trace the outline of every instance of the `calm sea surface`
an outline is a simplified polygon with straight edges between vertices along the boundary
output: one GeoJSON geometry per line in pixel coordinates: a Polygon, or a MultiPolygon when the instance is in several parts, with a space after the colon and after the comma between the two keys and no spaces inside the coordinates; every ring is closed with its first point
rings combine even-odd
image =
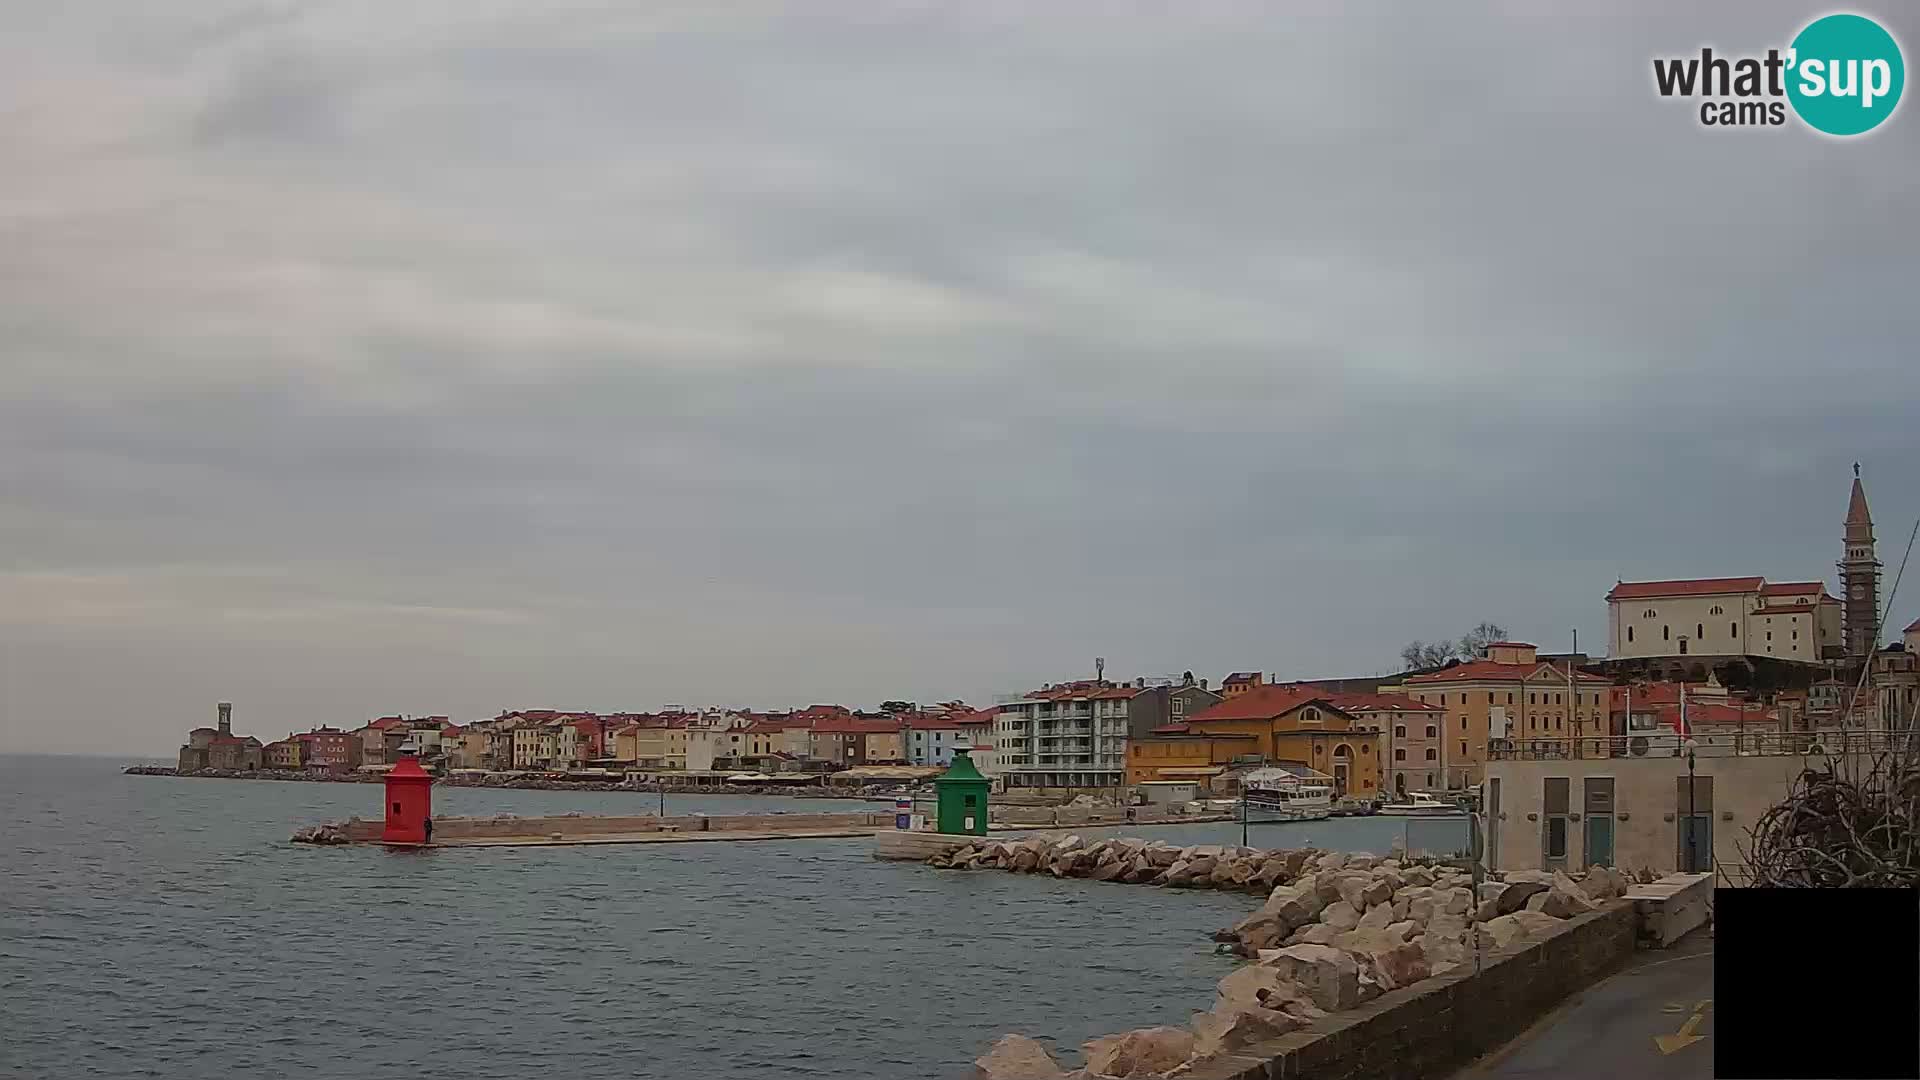
{"type": "MultiPolygon", "coordinates": [[[[1213,955],[1206,934],[1253,909],[1253,898],[990,873],[948,873],[871,859],[868,840],[389,852],[375,847],[313,848],[286,842],[297,826],[380,812],[375,786],[123,776],[112,759],[0,756],[0,821],[6,822],[0,914],[0,1076],[430,1078],[826,1077],[884,1080],[965,1076],[971,1059],[1004,1031],[1024,1031],[1072,1048],[1091,1036],[1148,1024],[1185,1022],[1235,961],[1213,955]]],[[[646,812],[652,796],[436,788],[436,814],[646,812]]],[[[1381,818],[1253,827],[1254,845],[1386,850],[1403,823],[1381,818]]],[[[670,814],[871,809],[872,804],[766,798],[669,796],[670,814]]],[[[1238,842],[1238,824],[1136,830],[1174,842],[1238,842]]]]}

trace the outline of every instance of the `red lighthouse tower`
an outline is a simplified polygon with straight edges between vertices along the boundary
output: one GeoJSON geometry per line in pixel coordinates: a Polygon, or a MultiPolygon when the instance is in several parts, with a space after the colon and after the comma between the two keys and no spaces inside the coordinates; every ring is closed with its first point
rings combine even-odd
{"type": "Polygon", "coordinates": [[[431,812],[431,792],[432,776],[423,769],[413,756],[401,758],[385,778],[386,812],[382,841],[388,843],[425,844],[428,838],[427,825],[431,812]]]}

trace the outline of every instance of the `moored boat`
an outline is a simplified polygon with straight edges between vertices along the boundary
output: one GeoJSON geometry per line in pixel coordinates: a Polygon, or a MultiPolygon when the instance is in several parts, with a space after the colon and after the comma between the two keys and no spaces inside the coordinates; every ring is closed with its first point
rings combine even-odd
{"type": "Polygon", "coordinates": [[[1427,792],[1415,791],[1406,793],[1403,799],[1386,803],[1379,808],[1378,814],[1388,816],[1459,816],[1465,813],[1458,804],[1438,798],[1427,792]]]}

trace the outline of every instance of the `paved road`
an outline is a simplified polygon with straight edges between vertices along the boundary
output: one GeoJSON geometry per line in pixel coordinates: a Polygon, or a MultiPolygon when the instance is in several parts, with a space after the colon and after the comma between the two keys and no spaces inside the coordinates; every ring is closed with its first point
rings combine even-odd
{"type": "Polygon", "coordinates": [[[1713,967],[1711,930],[1703,928],[1677,942],[1673,950],[1638,953],[1633,966],[1577,996],[1508,1046],[1457,1074],[1454,1080],[1573,1080],[1632,1077],[1636,1080],[1705,1080],[1712,1077],[1713,967]]]}

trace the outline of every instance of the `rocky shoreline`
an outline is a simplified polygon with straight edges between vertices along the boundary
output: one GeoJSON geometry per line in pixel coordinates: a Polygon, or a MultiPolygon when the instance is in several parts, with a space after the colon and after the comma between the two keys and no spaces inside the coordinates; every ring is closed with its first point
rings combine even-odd
{"type": "MultiPolygon", "coordinates": [[[[656,783],[635,783],[589,780],[556,780],[538,776],[527,775],[510,777],[438,777],[434,786],[561,791],[602,791],[658,794],[662,786],[656,783]]],[[[135,765],[123,769],[125,775],[331,783],[380,783],[382,775],[373,773],[326,774],[297,770],[237,770],[211,769],[183,771],[173,767],[135,765]]],[[[818,785],[666,785],[669,794],[760,795],[807,799],[893,801],[894,791],[877,792],[870,789],[849,793],[823,789],[818,785]]]]}
{"type": "Polygon", "coordinates": [[[1593,868],[1579,882],[1559,872],[1517,871],[1477,876],[1468,866],[1422,858],[1407,859],[1302,849],[1272,851],[1211,845],[1181,847],[1139,839],[1084,840],[1072,835],[1059,840],[977,841],[927,860],[930,866],[965,870],[988,869],[1164,887],[1238,891],[1267,896],[1261,908],[1213,937],[1219,948],[1253,960],[1222,979],[1210,1011],[1195,1014],[1188,1027],[1153,1027],[1088,1041],[1084,1068],[1068,1071],[1039,1040],[1016,1034],[1002,1038],[975,1062],[978,1080],[1078,1080],[1167,1077],[1255,1042],[1276,1038],[1330,1014],[1352,1009],[1385,993],[1472,963],[1476,952],[1539,936],[1625,892],[1632,879],[1617,869],[1593,868]]]}

